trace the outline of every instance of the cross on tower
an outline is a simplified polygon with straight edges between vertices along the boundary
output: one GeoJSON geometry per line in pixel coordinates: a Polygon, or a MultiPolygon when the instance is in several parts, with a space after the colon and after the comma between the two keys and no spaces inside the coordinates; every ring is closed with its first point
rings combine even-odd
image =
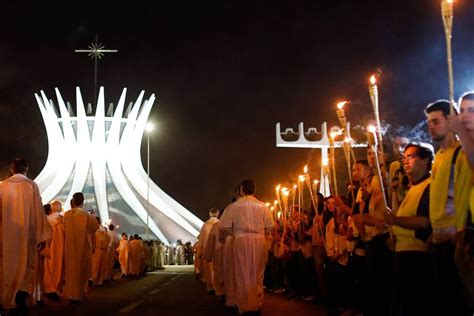
{"type": "MultiPolygon", "coordinates": [[[[282,135],[295,134],[292,128],[287,128],[282,134],[279,121],[276,125],[276,146],[279,147],[302,148],[320,148],[322,155],[322,161],[328,161],[328,150],[330,147],[330,143],[327,130],[327,124],[325,121],[322,125],[321,133],[318,133],[316,128],[309,128],[305,134],[304,130],[304,124],[300,121],[298,128],[298,139],[295,141],[285,141],[282,137],[282,135]],[[312,133],[321,134],[322,136],[319,141],[310,141],[306,139],[305,135],[309,135],[312,133]]],[[[320,192],[326,196],[330,192],[329,185],[329,174],[324,169],[323,163],[321,166],[320,183],[320,192]]],[[[343,148],[343,142],[339,141],[334,141],[334,148],[343,148]]],[[[366,144],[352,144],[352,147],[366,147],[366,144]]]]}
{"type": "Polygon", "coordinates": [[[98,59],[101,59],[104,55],[104,53],[115,53],[119,51],[115,49],[105,49],[105,45],[104,47],[101,43],[98,43],[98,37],[96,34],[95,43],[91,43],[88,47],[90,49],[76,49],[75,52],[78,53],[88,53],[88,57],[89,55],[93,60],[94,58],[94,105],[96,105],[97,91],[97,71],[98,59]]]}

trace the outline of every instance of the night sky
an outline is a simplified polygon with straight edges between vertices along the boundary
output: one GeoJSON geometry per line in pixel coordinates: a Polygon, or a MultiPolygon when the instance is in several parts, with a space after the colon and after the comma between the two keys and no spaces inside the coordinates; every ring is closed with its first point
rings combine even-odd
{"type": "MultiPolygon", "coordinates": [[[[158,127],[151,139],[151,179],[173,197],[204,220],[210,207],[224,208],[230,201],[234,187],[247,176],[257,181],[257,196],[264,200],[273,200],[273,189],[276,183],[285,181],[297,174],[308,160],[313,162],[312,168],[317,168],[318,154],[305,149],[275,148],[275,123],[282,122],[282,128],[296,128],[300,120],[308,127],[319,127],[324,120],[330,125],[338,124],[334,105],[345,98],[353,102],[346,112],[351,123],[365,125],[372,113],[367,88],[368,77],[375,72],[380,74],[379,89],[382,120],[410,128],[423,120],[423,106],[436,99],[448,97],[444,32],[440,15],[440,0],[370,1],[198,1],[167,1],[89,2],[64,2],[62,7],[48,5],[43,1],[2,1],[0,8],[0,163],[3,167],[16,156],[23,156],[31,163],[30,176],[35,177],[42,169],[47,157],[46,131],[33,94],[43,89],[50,98],[55,99],[54,88],[59,88],[65,100],[75,104],[75,87],[80,86],[86,102],[93,102],[93,61],[84,54],[74,53],[74,49],[87,48],[97,35],[106,48],[119,49],[119,53],[106,55],[99,63],[98,84],[105,86],[106,104],[116,103],[124,86],[128,88],[127,103],[135,100],[141,90],[157,96],[150,118],[158,127]]],[[[456,96],[474,86],[474,2],[461,0],[455,3],[453,49],[456,96]]],[[[145,163],[147,149],[143,146],[142,156],[145,163]]]]}

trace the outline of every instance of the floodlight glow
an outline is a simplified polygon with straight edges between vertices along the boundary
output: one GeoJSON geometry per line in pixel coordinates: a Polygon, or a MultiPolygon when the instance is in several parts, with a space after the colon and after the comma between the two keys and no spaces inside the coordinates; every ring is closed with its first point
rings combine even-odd
{"type": "Polygon", "coordinates": [[[367,130],[371,133],[375,133],[376,131],[376,127],[373,125],[369,125],[367,128],[367,130]]]}
{"type": "Polygon", "coordinates": [[[152,132],[155,128],[153,124],[151,123],[147,123],[145,126],[145,130],[148,132],[152,132]]]}
{"type": "Polygon", "coordinates": [[[43,201],[58,200],[67,205],[75,192],[81,192],[87,187],[90,192],[84,192],[86,199],[94,200],[102,221],[111,222],[111,210],[119,221],[114,218],[114,222],[120,222],[122,227],[136,229],[147,222],[147,209],[150,215],[148,225],[151,232],[165,244],[169,246],[169,240],[185,239],[196,239],[203,222],[164,192],[154,183],[150,181],[149,199],[150,209],[146,208],[148,176],[142,166],[140,148],[144,132],[151,129],[146,123],[155,99],[154,94],[144,101],[144,90],[140,93],[136,101],[125,110],[125,100],[127,89],[124,88],[114,112],[111,106],[108,111],[112,115],[105,115],[105,99],[103,86],[100,88],[95,116],[87,115],[79,87],[76,87],[76,116],[73,116],[71,107],[65,103],[58,89],[55,89],[58,102],[59,114],[57,114],[56,107],[43,91],[35,97],[44,121],[48,138],[48,159],[43,169],[35,180],[40,188],[43,201]],[[119,202],[130,210],[128,213],[111,204],[119,202]]]}

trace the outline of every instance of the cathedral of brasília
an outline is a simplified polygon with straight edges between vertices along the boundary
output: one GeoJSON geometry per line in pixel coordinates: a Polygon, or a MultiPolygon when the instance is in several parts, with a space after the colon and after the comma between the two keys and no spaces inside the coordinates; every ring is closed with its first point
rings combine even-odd
{"type": "Polygon", "coordinates": [[[145,92],[141,91],[137,99],[125,109],[127,89],[124,89],[115,108],[110,104],[106,115],[105,106],[104,88],[100,87],[95,114],[90,103],[86,112],[80,89],[76,87],[76,113],[69,102],[65,103],[58,89],[56,88],[57,105],[42,91],[35,96],[45,124],[48,140],[48,156],[45,166],[35,180],[39,186],[43,201],[59,200],[63,203],[65,210],[69,209],[69,202],[75,192],[83,192],[85,196],[84,210],[92,209],[99,215],[103,223],[112,223],[120,226],[116,233],[138,234],[145,238],[147,231],[153,239],[158,239],[167,244],[172,243],[179,239],[186,241],[195,241],[203,222],[162,190],[150,180],[148,187],[148,176],[141,163],[140,149],[146,123],[155,99],[154,93],[148,99],[144,99],[145,92]]]}

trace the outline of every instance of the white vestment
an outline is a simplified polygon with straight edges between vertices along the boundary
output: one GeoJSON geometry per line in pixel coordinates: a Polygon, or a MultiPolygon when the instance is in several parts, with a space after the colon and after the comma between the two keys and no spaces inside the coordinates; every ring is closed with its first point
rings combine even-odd
{"type": "Polygon", "coordinates": [[[107,266],[106,270],[105,277],[108,280],[113,278],[113,272],[116,258],[115,251],[118,245],[118,239],[117,234],[113,231],[108,231],[107,233],[109,237],[109,243],[107,253],[107,266]]]}
{"type": "Polygon", "coordinates": [[[16,174],[0,183],[0,236],[1,240],[0,255],[0,293],[2,308],[15,308],[15,298],[17,291],[24,291],[31,295],[37,280],[37,272],[38,244],[51,238],[52,231],[45,214],[38,186],[32,180],[21,174],[16,174]]]}
{"type": "Polygon", "coordinates": [[[52,228],[53,234],[48,246],[49,248],[49,257],[45,257],[44,264],[44,275],[45,293],[54,293],[58,294],[62,292],[62,287],[64,268],[64,254],[65,230],[63,220],[63,216],[56,212],[48,215],[48,220],[52,228]]]}
{"type": "MultiPolygon", "coordinates": [[[[213,271],[208,262],[202,258],[202,255],[205,253],[206,249],[205,249],[210,232],[214,224],[220,221],[217,217],[212,217],[204,223],[201,229],[199,237],[199,243],[201,248],[201,270],[202,268],[201,275],[201,281],[207,283],[207,292],[213,290],[212,285],[213,271]]],[[[212,262],[211,265],[212,267],[212,262]]]]}
{"type": "Polygon", "coordinates": [[[91,277],[94,283],[95,284],[102,285],[108,265],[107,257],[107,253],[110,240],[107,232],[104,227],[100,226],[100,227],[95,233],[95,248],[92,257],[92,270],[91,277]]]}
{"type": "Polygon", "coordinates": [[[65,283],[64,294],[67,299],[82,300],[91,270],[92,246],[89,236],[95,232],[100,227],[96,219],[81,208],[73,208],[72,210],[65,212],[64,216],[65,236],[65,283]]]}
{"type": "Polygon", "coordinates": [[[140,274],[142,255],[142,248],[141,241],[136,239],[135,239],[131,241],[130,241],[129,262],[129,273],[132,275],[138,276],[140,274]]]}
{"type": "Polygon", "coordinates": [[[271,214],[265,204],[252,196],[245,196],[228,206],[221,217],[220,224],[222,231],[235,235],[233,251],[234,259],[235,282],[234,287],[236,304],[240,313],[251,311],[258,311],[263,303],[263,285],[264,271],[268,256],[266,245],[265,233],[271,231],[275,225],[271,214]]]}
{"type": "Polygon", "coordinates": [[[118,253],[118,258],[120,265],[122,275],[128,275],[129,273],[129,241],[126,239],[121,239],[118,247],[116,250],[118,253]]]}
{"type": "Polygon", "coordinates": [[[235,282],[234,259],[234,255],[233,251],[234,245],[234,239],[235,239],[233,235],[228,235],[225,239],[223,247],[223,280],[226,300],[225,301],[225,305],[229,307],[233,307],[236,305],[235,296],[235,282]]]}
{"type": "Polygon", "coordinates": [[[209,267],[211,271],[212,280],[211,278],[212,287],[215,291],[216,296],[221,296],[225,294],[224,286],[223,281],[223,244],[219,240],[220,231],[220,227],[219,222],[213,225],[206,243],[205,251],[203,254],[203,260],[209,262],[209,267]]]}

